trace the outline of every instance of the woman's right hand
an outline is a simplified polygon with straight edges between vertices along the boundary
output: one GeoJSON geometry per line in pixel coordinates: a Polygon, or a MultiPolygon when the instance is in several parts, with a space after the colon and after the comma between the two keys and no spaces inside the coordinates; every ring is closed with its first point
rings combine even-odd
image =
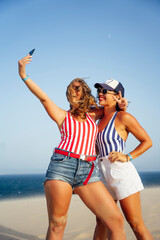
{"type": "Polygon", "coordinates": [[[123,162],[127,162],[128,160],[125,154],[124,155],[122,151],[121,153],[116,151],[111,151],[113,152],[110,152],[108,156],[108,160],[110,160],[110,162],[115,163],[117,161],[123,162]]]}
{"type": "Polygon", "coordinates": [[[32,60],[32,56],[28,54],[28,55],[23,58],[22,59],[18,61],[19,73],[20,77],[23,79],[27,76],[25,70],[25,66],[31,62],[32,60]]]}

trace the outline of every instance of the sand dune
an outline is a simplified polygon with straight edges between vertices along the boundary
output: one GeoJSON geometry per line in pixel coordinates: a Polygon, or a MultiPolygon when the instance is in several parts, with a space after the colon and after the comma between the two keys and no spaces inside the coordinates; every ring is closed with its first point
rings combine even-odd
{"type": "MultiPolygon", "coordinates": [[[[48,222],[46,204],[45,197],[41,196],[43,197],[27,198],[16,200],[9,200],[0,202],[0,240],[31,240],[45,239],[45,236],[48,222]]],[[[78,196],[74,195],[70,206],[67,226],[65,231],[64,240],[92,240],[95,223],[95,217],[86,207],[81,201],[78,196]]],[[[145,223],[153,235],[155,240],[160,240],[160,223],[159,219],[160,211],[160,187],[155,188],[148,188],[142,191],[141,195],[142,203],[142,207],[144,219],[145,223]]],[[[127,235],[127,240],[134,240],[135,238],[130,228],[126,222],[125,228],[127,235]]]]}

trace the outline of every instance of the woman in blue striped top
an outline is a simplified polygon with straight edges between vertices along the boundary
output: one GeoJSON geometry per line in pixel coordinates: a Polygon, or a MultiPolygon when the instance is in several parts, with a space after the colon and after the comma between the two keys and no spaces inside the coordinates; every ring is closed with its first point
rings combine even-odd
{"type": "MultiPolygon", "coordinates": [[[[104,115],[98,124],[98,128],[99,132],[97,138],[97,143],[99,154],[99,167],[103,182],[110,193],[116,202],[119,201],[123,212],[137,239],[142,240],[148,240],[153,239],[150,233],[144,224],[141,211],[140,192],[143,188],[143,185],[139,176],[135,168],[131,162],[131,160],[139,156],[152,146],[152,141],[146,132],[132,115],[123,111],[119,111],[117,107],[117,99],[124,97],[124,89],[121,83],[115,80],[111,79],[103,83],[96,83],[95,86],[97,90],[99,100],[99,104],[104,107],[104,115]],[[135,149],[128,154],[124,154],[124,148],[129,133],[132,133],[140,143],[135,149]]],[[[109,235],[109,232],[98,218],[94,236],[94,240],[106,240],[109,235]]]]}

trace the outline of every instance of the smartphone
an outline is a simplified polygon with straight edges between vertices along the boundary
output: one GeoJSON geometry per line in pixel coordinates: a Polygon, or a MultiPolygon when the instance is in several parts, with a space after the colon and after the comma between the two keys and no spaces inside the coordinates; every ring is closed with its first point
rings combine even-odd
{"type": "Polygon", "coordinates": [[[35,50],[35,48],[33,49],[29,52],[29,55],[33,55],[33,54],[35,50]]]}

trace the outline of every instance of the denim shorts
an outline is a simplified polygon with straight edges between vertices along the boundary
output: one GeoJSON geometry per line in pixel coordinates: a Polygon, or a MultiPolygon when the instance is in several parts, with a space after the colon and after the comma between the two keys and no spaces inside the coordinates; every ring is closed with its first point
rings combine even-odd
{"type": "MultiPolygon", "coordinates": [[[[69,183],[72,187],[73,188],[80,186],[82,186],[84,181],[85,181],[90,171],[92,166],[92,162],[86,161],[84,161],[80,159],[70,157],[55,153],[53,153],[48,169],[46,173],[45,181],[50,180],[58,180],[63,181],[69,183]]],[[[100,181],[101,181],[101,179],[98,166],[98,161],[97,158],[94,162],[94,169],[90,178],[88,182],[89,183],[100,181]]]]}

